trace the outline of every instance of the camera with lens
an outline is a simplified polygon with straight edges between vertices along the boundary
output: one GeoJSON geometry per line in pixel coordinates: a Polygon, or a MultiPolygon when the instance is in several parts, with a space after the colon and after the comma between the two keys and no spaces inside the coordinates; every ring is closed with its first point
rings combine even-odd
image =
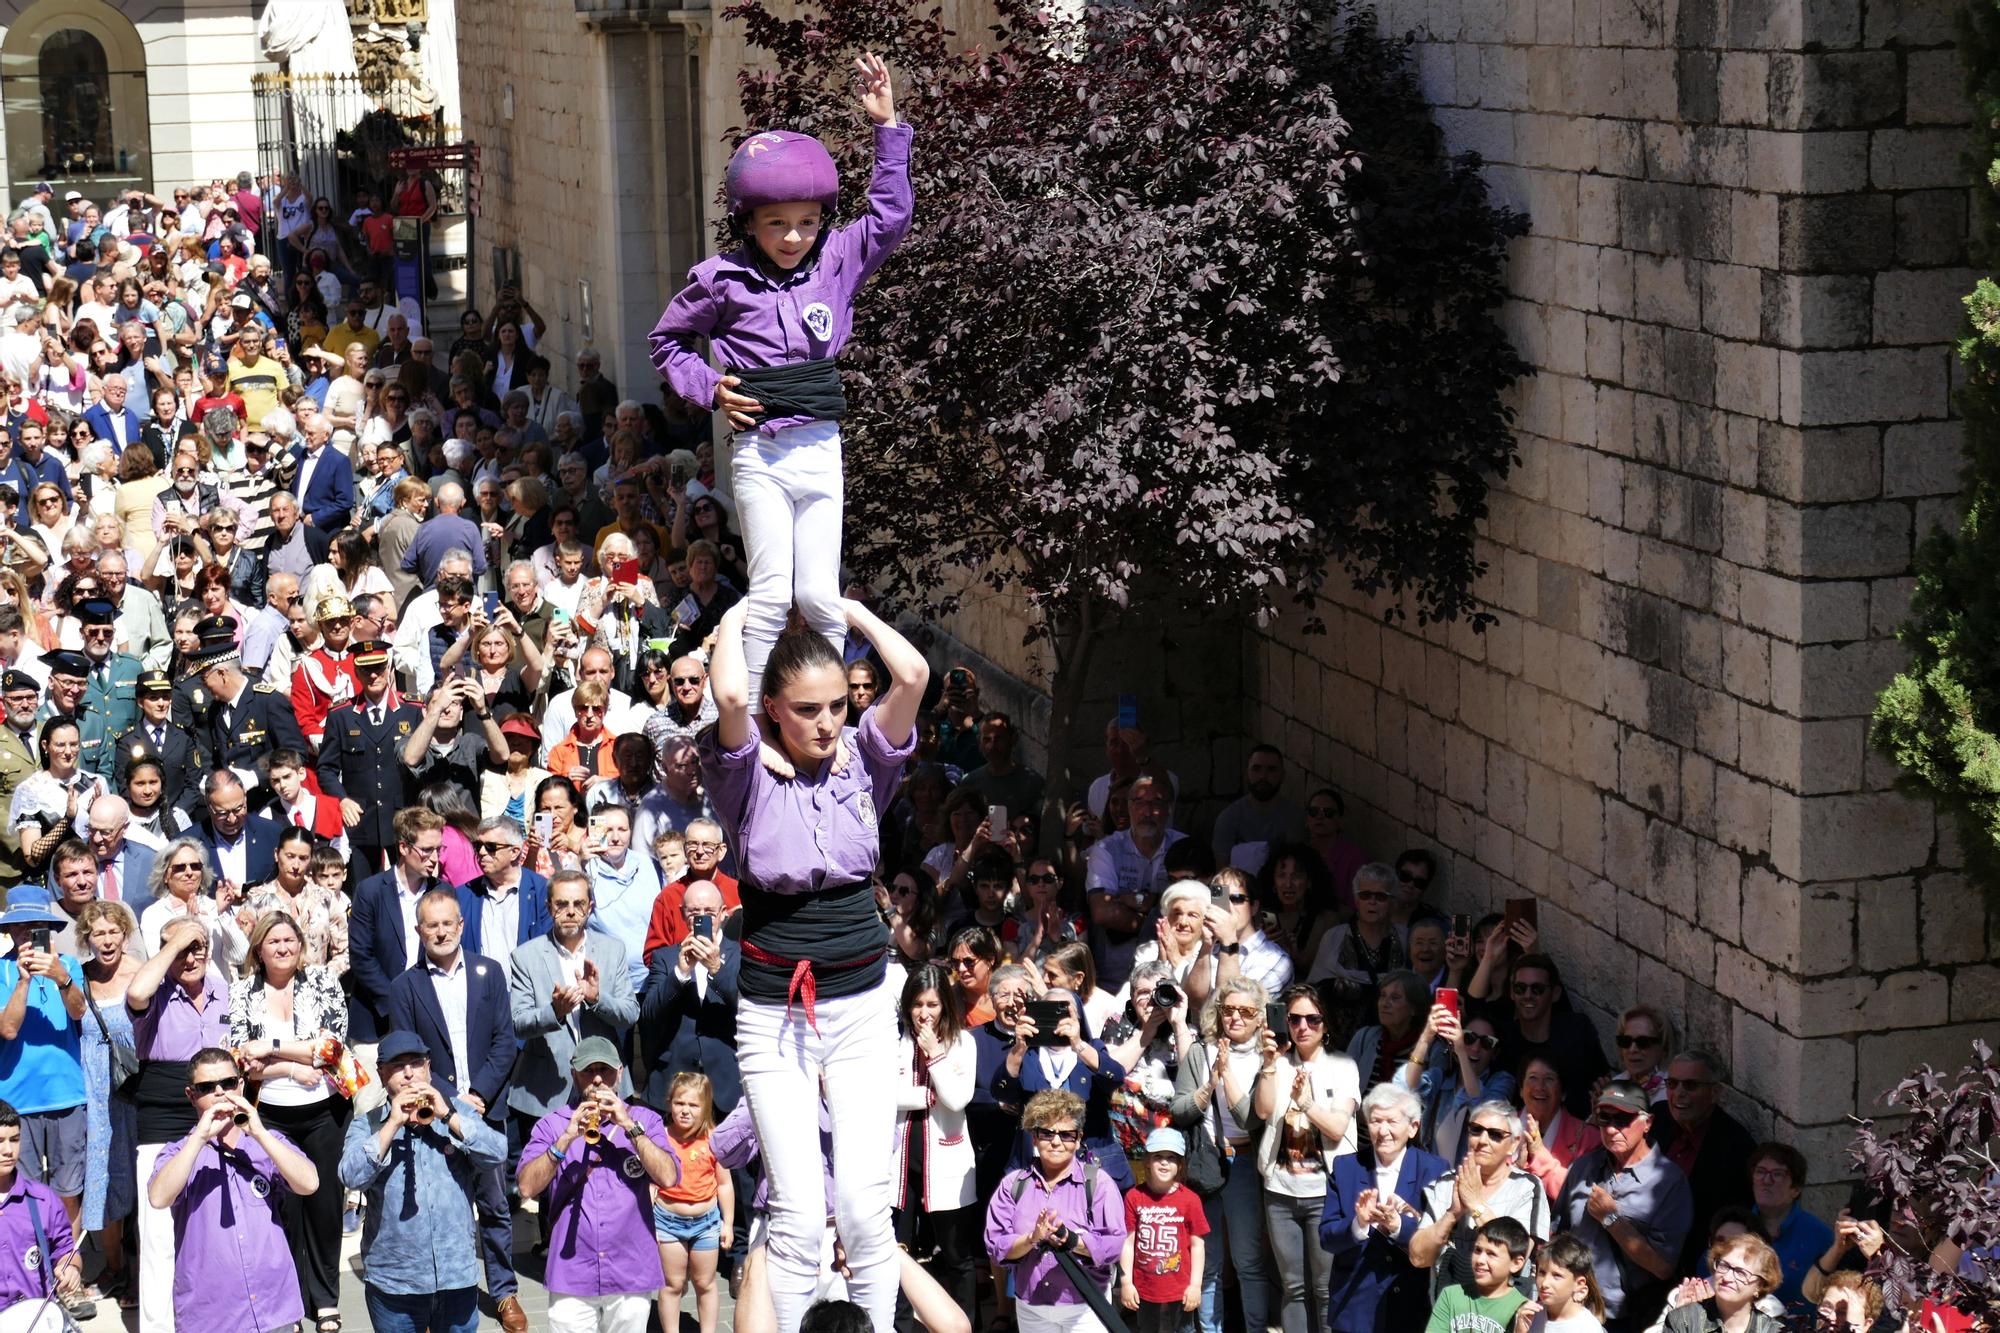
{"type": "Polygon", "coordinates": [[[1171,1009],[1178,1007],[1186,997],[1180,988],[1170,981],[1159,981],[1153,989],[1153,1003],[1156,1008],[1171,1009]]]}

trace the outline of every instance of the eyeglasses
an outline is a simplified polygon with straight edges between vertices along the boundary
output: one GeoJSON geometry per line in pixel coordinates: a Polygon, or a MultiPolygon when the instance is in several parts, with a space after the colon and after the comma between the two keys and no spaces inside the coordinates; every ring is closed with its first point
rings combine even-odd
{"type": "Polygon", "coordinates": [[[1260,1016],[1260,1012],[1256,1007],[1235,1005],[1224,1005],[1219,1007],[1219,1014],[1226,1018],[1233,1018],[1245,1020],[1254,1020],[1260,1016]]]}
{"type": "Polygon", "coordinates": [[[1287,1020],[1289,1026],[1316,1029],[1323,1027],[1325,1021],[1322,1015],[1314,1014],[1290,1014],[1287,1020]]]}
{"type": "Polygon", "coordinates": [[[1511,993],[1516,996],[1527,996],[1536,997],[1548,994],[1551,984],[1542,982],[1515,982],[1511,988],[1511,993]]]}
{"type": "Polygon", "coordinates": [[[1713,1266],[1713,1272],[1717,1278],[1727,1278],[1738,1284],[1751,1284],[1759,1281],[1759,1275],[1739,1265],[1724,1260],[1716,1262],[1713,1266]]]}
{"type": "Polygon", "coordinates": [[[578,705],[575,711],[580,715],[601,715],[605,713],[606,709],[605,705],[578,705]]]}
{"type": "Polygon", "coordinates": [[[1474,1123],[1467,1126],[1466,1134],[1471,1137],[1482,1138],[1495,1142],[1503,1142],[1511,1136],[1510,1131],[1505,1126],[1494,1126],[1474,1123]]]}
{"type": "Polygon", "coordinates": [[[722,850],[723,844],[719,842],[689,840],[684,842],[684,850],[691,852],[701,851],[705,852],[722,850]]]}
{"type": "Polygon", "coordinates": [[[1228,901],[1232,904],[1240,905],[1249,903],[1251,899],[1250,895],[1244,894],[1229,894],[1228,901]]]}
{"type": "Polygon", "coordinates": [[[1308,818],[1338,818],[1340,813],[1330,806],[1310,806],[1307,811],[1308,818]]]}
{"type": "Polygon", "coordinates": [[[230,1076],[221,1079],[197,1081],[191,1084],[193,1092],[198,1096],[207,1096],[219,1091],[226,1092],[236,1091],[242,1084],[242,1076],[230,1076]]]}
{"type": "Polygon", "coordinates": [[[1594,1114],[1592,1123],[1601,1127],[1623,1129],[1634,1123],[1638,1117],[1636,1113],[1624,1110],[1598,1108],[1594,1114]]]}
{"type": "Polygon", "coordinates": [[[1669,1091],[1684,1090],[1696,1090],[1714,1085],[1714,1080],[1702,1079],[1668,1077],[1665,1081],[1665,1086],[1669,1091]]]}
{"type": "Polygon", "coordinates": [[[1462,1032],[1462,1040],[1471,1046],[1490,1051],[1497,1049],[1499,1038],[1494,1034],[1471,1032],[1462,1032]]]}
{"type": "Polygon", "coordinates": [[[1389,901],[1391,895],[1380,891],[1362,891],[1355,894],[1357,901],[1367,901],[1384,902],[1389,901]]]}
{"type": "Polygon", "coordinates": [[[1752,1173],[1753,1180],[1762,1183],[1789,1183],[1791,1179],[1791,1173],[1785,1167],[1774,1166],[1756,1169],[1752,1173]]]}
{"type": "Polygon", "coordinates": [[[1615,1038],[1615,1043],[1621,1049],[1645,1049],[1659,1046],[1662,1039],[1656,1035],[1620,1033],[1615,1038]]]}
{"type": "Polygon", "coordinates": [[[199,874],[202,869],[201,861],[174,863],[168,867],[167,873],[174,874],[192,873],[199,874]]]}
{"type": "Polygon", "coordinates": [[[1399,882],[1413,886],[1420,891],[1428,888],[1432,882],[1429,877],[1419,877],[1404,871],[1398,871],[1397,875],[1399,882]]]}
{"type": "Polygon", "coordinates": [[[1058,874],[1048,873],[1046,874],[1032,874],[1024,877],[1024,882],[1031,885],[1052,885],[1061,883],[1061,878],[1058,874]]]}
{"type": "Polygon", "coordinates": [[[479,855],[486,856],[496,855],[502,852],[514,849],[516,844],[505,842],[480,841],[474,844],[479,855]]]}
{"type": "Polygon", "coordinates": [[[1064,1130],[1045,1128],[1036,1128],[1030,1132],[1037,1141],[1054,1143],[1077,1144],[1080,1140],[1080,1132],[1075,1129],[1064,1130]]]}
{"type": "Polygon", "coordinates": [[[981,960],[974,956],[957,956],[949,959],[949,966],[956,971],[967,971],[974,970],[981,960]]]}
{"type": "Polygon", "coordinates": [[[703,678],[699,676],[669,676],[670,684],[675,686],[686,685],[698,685],[703,683],[703,678]]]}

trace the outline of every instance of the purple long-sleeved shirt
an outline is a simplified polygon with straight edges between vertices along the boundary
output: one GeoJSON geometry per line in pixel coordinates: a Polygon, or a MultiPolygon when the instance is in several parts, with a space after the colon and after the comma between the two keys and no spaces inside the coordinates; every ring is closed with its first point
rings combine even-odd
{"type": "MultiPolygon", "coordinates": [[[[652,362],[680,395],[700,411],[712,410],[722,372],[712,367],[697,348],[698,339],[707,338],[716,358],[727,368],[767,367],[836,358],[852,330],[852,298],[909,230],[914,197],[908,172],[910,126],[875,126],[875,162],[864,215],[828,234],[816,258],[774,282],[763,274],[745,248],[708,258],[690,270],[688,285],[673,298],[649,338],[652,362]]],[[[811,418],[793,417],[761,422],[765,431],[800,424],[811,418]]]]}
{"type": "MultiPolygon", "coordinates": [[[[1068,1172],[1051,1186],[1033,1166],[1007,1173],[989,1201],[984,1238],[987,1251],[995,1265],[1007,1264],[1006,1253],[1016,1239],[1033,1232],[1039,1213],[1048,1208],[1072,1230],[1086,1237],[1087,1268],[1104,1272],[1118,1262],[1125,1238],[1122,1195],[1116,1182],[1102,1171],[1086,1192],[1084,1164],[1074,1161],[1068,1172]],[[1014,1197],[1016,1180],[1021,1181],[1018,1199],[1014,1197]]],[[[1050,1251],[1038,1247],[1011,1263],[1017,1298],[1033,1306],[1080,1304],[1083,1299],[1050,1251]]]]}

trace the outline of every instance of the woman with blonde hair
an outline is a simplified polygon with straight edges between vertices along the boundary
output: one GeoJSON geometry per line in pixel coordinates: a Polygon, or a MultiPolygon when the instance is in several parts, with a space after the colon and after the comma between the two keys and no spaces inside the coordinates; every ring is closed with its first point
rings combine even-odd
{"type": "MultiPolygon", "coordinates": [[[[275,910],[260,917],[251,930],[241,974],[230,986],[228,1045],[237,1052],[246,1081],[258,1084],[257,1110],[265,1122],[285,1135],[316,1167],[323,1182],[335,1179],[350,1107],[323,1072],[330,1066],[317,1047],[323,1037],[345,1044],[348,1012],[340,983],[329,969],[303,964],[304,932],[289,914],[275,910]]],[[[304,1198],[285,1191],[279,1206],[306,1307],[324,1328],[330,1316],[337,1322],[342,1195],[339,1189],[323,1188],[304,1198]]]]}
{"type": "Polygon", "coordinates": [[[1718,1237],[1708,1249],[1709,1278],[1686,1278],[1670,1297],[1670,1307],[1659,1327],[1666,1333],[1782,1333],[1784,1323],[1760,1307],[1759,1302],[1776,1290],[1782,1280],[1782,1268],[1776,1252],[1761,1236],[1748,1232],[1718,1237]]]}

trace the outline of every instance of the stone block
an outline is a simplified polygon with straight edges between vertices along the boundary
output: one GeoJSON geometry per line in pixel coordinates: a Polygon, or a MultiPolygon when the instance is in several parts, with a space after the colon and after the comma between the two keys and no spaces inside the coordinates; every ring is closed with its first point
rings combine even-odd
{"type": "Polygon", "coordinates": [[[1955,22],[1960,9],[1948,0],[1872,0],[1867,9],[1865,43],[1870,46],[1894,45],[1903,47],[1940,46],[1950,43],[1956,35],[1955,22]]]}
{"type": "Polygon", "coordinates": [[[1561,850],[1564,858],[1593,873],[1602,873],[1604,833],[1603,800],[1597,792],[1580,782],[1564,780],[1561,790],[1562,812],[1562,833],[1561,850]]]}
{"type": "Polygon", "coordinates": [[[1779,261],[1780,233],[1778,223],[1780,195],[1738,189],[1732,192],[1729,205],[1730,243],[1729,259],[1736,264],[1765,268],[1775,267],[1779,261]]]}
{"type": "Polygon", "coordinates": [[[1647,882],[1650,874],[1650,854],[1647,818],[1643,812],[1616,799],[1607,799],[1604,803],[1605,849],[1604,875],[1614,884],[1629,887],[1647,882]]]}
{"type": "Polygon", "coordinates": [[[1699,860],[1696,840],[1684,830],[1655,819],[1647,827],[1648,873],[1633,883],[1620,884],[1622,888],[1634,889],[1650,901],[1660,902],[1683,899],[1689,885],[1695,882],[1699,874],[1699,860]]]}
{"type": "MultiPolygon", "coordinates": [[[[1617,936],[1646,957],[1658,958],[1664,955],[1666,946],[1666,915],[1660,907],[1629,891],[1620,891],[1617,898],[1617,936]]],[[[1684,892],[1684,886],[1661,884],[1660,889],[1669,894],[1684,892]]]]}
{"type": "Polygon", "coordinates": [[[1749,129],[1745,133],[1748,172],[1759,188],[1783,195],[1853,193],[1869,189],[1869,134],[1862,131],[1821,130],[1808,132],[1749,129]]]}
{"type": "Polygon", "coordinates": [[[1758,426],[1759,486],[1783,499],[1801,503],[1825,503],[1871,499],[1879,493],[1882,454],[1879,430],[1868,426],[1804,429],[1767,422],[1758,426]]]}
{"type": "Polygon", "coordinates": [[[1801,715],[1810,718],[1865,718],[1872,713],[1876,696],[1908,658],[1900,643],[1892,640],[1866,640],[1844,644],[1813,644],[1801,648],[1803,696],[1801,702],[1801,715]]]}
{"type": "Polygon", "coordinates": [[[1771,122],[1777,128],[1807,130],[1838,129],[1872,125],[1892,117],[1901,106],[1903,91],[1896,52],[1882,50],[1787,53],[1771,56],[1768,87],[1771,122]]]}
{"type": "Polygon", "coordinates": [[[1858,275],[1819,275],[1765,272],[1761,277],[1760,328],[1763,340],[1784,348],[1825,348],[1860,347],[1868,342],[1872,326],[1872,291],[1870,278],[1858,275]]]}
{"type": "Polygon", "coordinates": [[[1970,291],[1978,275],[1968,269],[1939,269],[1914,271],[1892,270],[1877,275],[1874,285],[1873,324],[1874,341],[1879,344],[1908,344],[1948,342],[1957,337],[1965,320],[1962,298],[1970,291]]]}
{"type": "Polygon", "coordinates": [[[1896,497],[1958,494],[1962,490],[1965,438],[1964,426],[1954,420],[1930,423],[1892,426],[1884,433],[1882,495],[1896,497]]]}
{"type": "Polygon", "coordinates": [[[1964,180],[1963,157],[1974,144],[1970,134],[1960,127],[1945,128],[1889,129],[1874,131],[1871,137],[1870,172],[1871,182],[1879,189],[1902,190],[1946,187],[1964,180]]]}
{"type": "MultiPolygon", "coordinates": [[[[1684,895],[1673,905],[1676,911],[1692,910],[1700,930],[1711,938],[1730,943],[1739,942],[1741,930],[1741,859],[1735,851],[1713,842],[1701,841],[1696,848],[1696,873],[1692,895],[1684,895]]],[[[1718,800],[1722,789],[1722,779],[1729,775],[1729,769],[1717,769],[1718,800]]],[[[1713,968],[1713,952],[1711,946],[1708,965],[1713,968]]]]}
{"type": "MultiPolygon", "coordinates": [[[[1797,868],[1796,878],[1808,882],[1843,877],[1881,878],[1906,874],[1928,862],[1935,838],[1932,806],[1896,793],[1864,793],[1799,798],[1797,843],[1792,848],[1773,846],[1773,856],[1782,871],[1788,862],[1797,868]]],[[[1774,823],[1779,804],[1774,798],[1774,823]]]]}
{"type": "Polygon", "coordinates": [[[1853,929],[1854,895],[1852,884],[1801,884],[1755,869],[1745,872],[1742,881],[1742,936],[1744,947],[1762,959],[1792,972],[1809,976],[1839,972],[1853,965],[1853,929]]]}
{"type": "Polygon", "coordinates": [[[1987,957],[1989,920],[1985,898],[1978,886],[1959,874],[1931,874],[1922,881],[1920,925],[1923,960],[1932,966],[1979,961],[1987,957]]]}
{"type": "Polygon", "coordinates": [[[1836,1039],[1798,1040],[1756,1013],[1740,1013],[1733,1024],[1730,1058],[1735,1091],[1796,1120],[1828,1114],[1827,1107],[1851,1106],[1854,1093],[1855,1051],[1851,1044],[1836,1039]]]}
{"type": "MultiPolygon", "coordinates": [[[[1700,321],[1703,329],[1731,339],[1753,341],[1761,337],[1763,298],[1761,270],[1740,264],[1701,265],[1700,284],[1700,321]]],[[[1772,365],[1773,401],[1775,406],[1775,369],[1772,365]]]]}
{"type": "Polygon", "coordinates": [[[1865,744],[1865,719],[1857,717],[1805,722],[1800,725],[1800,792],[1806,795],[1855,791],[1861,787],[1865,744]]]}
{"type": "Polygon", "coordinates": [[[1983,965],[1957,969],[1951,981],[1950,1018],[1952,1022],[1992,1021],[2000,1018],[2000,966],[1983,965]]]}
{"type": "Polygon", "coordinates": [[[1828,425],[1855,422],[1890,422],[1945,417],[1949,411],[1949,349],[1937,347],[1916,349],[1885,348],[1862,351],[1800,352],[1780,369],[1797,368],[1795,387],[1789,379],[1781,388],[1787,410],[1786,421],[1804,425],[1828,425]]]}
{"type": "Polygon", "coordinates": [[[1754,704],[1769,702],[1769,655],[1768,640],[1752,631],[1735,625],[1724,625],[1721,642],[1721,667],[1723,688],[1738,697],[1754,704]]]}
{"type": "MultiPolygon", "coordinates": [[[[1715,805],[1717,838],[1725,845],[1752,854],[1762,854],[1771,842],[1771,790],[1768,784],[1725,767],[1717,769],[1715,805]]],[[[1726,938],[1734,938],[1734,928],[1724,932],[1719,926],[1710,926],[1726,938]]],[[[1709,923],[1708,908],[1703,909],[1704,924],[1709,923]]]]}
{"type": "Polygon", "coordinates": [[[1719,118],[1723,123],[1762,126],[1769,123],[1771,114],[1769,85],[1771,56],[1762,53],[1726,51],[1720,54],[1717,73],[1719,118]]]}
{"type": "Polygon", "coordinates": [[[1663,323],[1687,330],[1701,326],[1700,266],[1678,256],[1643,255],[1635,256],[1633,272],[1635,317],[1651,323],[1663,323]]]}
{"type": "MultiPolygon", "coordinates": [[[[1690,832],[1704,838],[1714,835],[1714,794],[1717,765],[1708,754],[1689,751],[1683,754],[1680,775],[1680,797],[1682,812],[1682,823],[1690,832]]],[[[1682,902],[1675,905],[1692,915],[1693,909],[1690,903],[1682,902]]]]}
{"type": "MultiPolygon", "coordinates": [[[[1730,191],[1668,182],[1627,181],[1620,192],[1620,228],[1627,247],[1638,252],[1722,260],[1729,248],[1730,191]]],[[[1885,237],[1888,229],[1888,200],[1881,201],[1885,237]]]]}
{"type": "MultiPolygon", "coordinates": [[[[1895,212],[1892,197],[1876,194],[1797,195],[1781,199],[1779,206],[1779,263],[1788,270],[1813,273],[1846,272],[1871,273],[1887,266],[1895,247],[1895,212]]],[[[1633,234],[1632,218],[1626,217],[1626,234],[1633,234]]]]}
{"type": "MultiPolygon", "coordinates": [[[[1895,258],[1897,263],[1915,266],[1959,264],[1965,261],[1970,230],[1969,191],[1962,188],[1907,192],[1897,197],[1895,208],[1895,258]]],[[[1949,94],[1962,101],[1962,87],[1954,85],[1949,94]]]]}
{"type": "MultiPolygon", "coordinates": [[[[1762,420],[1777,421],[1781,412],[1781,356],[1776,348],[1738,342],[1723,345],[1715,358],[1714,404],[1723,410],[1762,420]]],[[[1755,321],[1755,316],[1746,302],[1732,313],[1736,328],[1755,321]]]]}
{"type": "Polygon", "coordinates": [[[1637,731],[1628,731],[1622,736],[1619,751],[1619,792],[1626,801],[1673,821],[1678,821],[1680,813],[1679,749],[1637,731]]]}
{"type": "Polygon", "coordinates": [[[1918,966],[1920,959],[1917,920],[1919,896],[1915,883],[1906,877],[1888,880],[1864,882],[1856,885],[1858,964],[1864,971],[1881,972],[1918,966]]]}
{"type": "Polygon", "coordinates": [[[1939,124],[1958,125],[1968,122],[1971,106],[1965,95],[1965,71],[1962,57],[1956,44],[1938,49],[1907,51],[1904,56],[1907,73],[1905,80],[1904,122],[1909,125],[1939,124]]]}
{"type": "MultiPolygon", "coordinates": [[[[1887,501],[1809,507],[1799,512],[1799,538],[1798,565],[1790,571],[1815,578],[1848,578],[1860,576],[1901,574],[1908,569],[1912,545],[1911,512],[1907,503],[1887,501]]],[[[1857,606],[1854,623],[1857,629],[1865,622],[1865,607],[1857,606]]]]}

